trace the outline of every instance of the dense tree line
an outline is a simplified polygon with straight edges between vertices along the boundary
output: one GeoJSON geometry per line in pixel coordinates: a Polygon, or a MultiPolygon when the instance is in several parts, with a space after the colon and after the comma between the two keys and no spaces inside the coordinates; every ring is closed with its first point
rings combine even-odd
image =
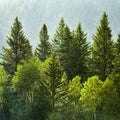
{"type": "Polygon", "coordinates": [[[87,35],[82,28],[79,22],[76,29],[71,31],[69,27],[65,22],[62,17],[60,21],[53,38],[50,41],[46,23],[41,27],[39,35],[39,43],[34,52],[29,41],[26,37],[23,31],[21,21],[16,17],[14,22],[11,28],[11,32],[7,39],[8,47],[3,47],[3,51],[1,55],[0,70],[0,120],[27,120],[25,119],[34,120],[109,120],[118,120],[120,117],[119,112],[120,114],[120,34],[118,34],[118,40],[112,40],[112,34],[107,14],[104,12],[100,21],[100,24],[97,28],[96,32],[93,36],[93,43],[91,44],[87,42],[87,35]]]}

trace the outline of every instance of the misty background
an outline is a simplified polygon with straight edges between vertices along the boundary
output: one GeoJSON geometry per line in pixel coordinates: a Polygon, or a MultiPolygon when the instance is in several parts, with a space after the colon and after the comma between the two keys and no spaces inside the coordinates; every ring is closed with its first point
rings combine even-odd
{"type": "Polygon", "coordinates": [[[51,40],[53,37],[59,22],[62,16],[64,19],[66,24],[70,27],[71,31],[76,28],[77,24],[80,22],[84,31],[87,33],[87,38],[88,42],[93,42],[92,38],[93,34],[95,34],[97,26],[99,26],[100,20],[103,13],[105,10],[108,15],[109,20],[112,31],[113,39],[116,40],[117,36],[120,31],[120,0],[0,0],[0,49],[2,46],[6,46],[6,37],[10,35],[10,30],[16,16],[18,16],[19,19],[22,24],[24,33],[30,41],[31,45],[33,45],[34,49],[37,45],[39,41],[39,32],[42,26],[45,22],[48,28],[48,32],[51,40]]]}

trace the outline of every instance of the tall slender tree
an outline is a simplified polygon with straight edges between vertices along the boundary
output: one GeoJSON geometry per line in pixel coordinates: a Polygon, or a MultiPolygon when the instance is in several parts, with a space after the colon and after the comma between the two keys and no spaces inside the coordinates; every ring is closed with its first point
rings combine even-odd
{"type": "Polygon", "coordinates": [[[76,75],[80,75],[82,78],[82,80],[86,78],[84,77],[87,76],[87,63],[89,52],[89,45],[86,40],[87,39],[86,35],[88,35],[83,31],[81,26],[80,23],[79,23],[75,31],[72,32],[72,39],[70,49],[70,53],[69,58],[70,56],[70,62],[69,66],[71,66],[71,69],[69,70],[72,70],[68,73],[71,75],[71,78],[75,77],[76,75]]]}
{"type": "Polygon", "coordinates": [[[40,40],[40,44],[38,44],[38,46],[35,51],[35,56],[36,56],[42,61],[43,61],[50,56],[51,50],[51,45],[49,41],[49,37],[47,28],[46,24],[43,24],[42,28],[41,28],[39,36],[40,40]]]}
{"type": "Polygon", "coordinates": [[[115,44],[115,71],[114,72],[118,74],[120,73],[120,34],[119,32],[117,42],[115,44]]]}
{"type": "Polygon", "coordinates": [[[56,52],[61,63],[61,64],[63,67],[67,75],[68,79],[70,79],[69,72],[70,71],[69,66],[69,60],[70,48],[70,44],[72,39],[71,34],[69,27],[65,24],[64,19],[62,18],[59,23],[59,25],[56,31],[56,33],[53,40],[53,45],[54,49],[56,52]]]}
{"type": "Polygon", "coordinates": [[[43,65],[44,65],[44,70],[45,68],[44,72],[46,77],[44,78],[46,78],[44,84],[45,84],[45,88],[46,87],[51,99],[51,101],[50,99],[52,107],[54,110],[54,108],[59,106],[60,107],[63,103],[62,104],[63,96],[65,96],[66,90],[67,92],[65,85],[66,87],[67,81],[65,74],[61,65],[55,53],[52,53],[51,57],[47,59],[43,65]],[[61,100],[61,104],[60,102],[61,100]]]}
{"type": "Polygon", "coordinates": [[[30,58],[32,55],[32,48],[29,42],[29,41],[24,34],[23,30],[22,29],[22,25],[20,21],[19,22],[18,17],[16,17],[14,22],[11,28],[11,32],[10,36],[7,37],[7,40],[8,48],[3,48],[2,61],[1,63],[8,74],[13,76],[14,73],[17,69],[17,65],[22,63],[22,60],[26,60],[30,58]]]}
{"type": "Polygon", "coordinates": [[[114,83],[116,86],[119,98],[120,100],[120,34],[119,32],[117,40],[114,45],[115,45],[114,54],[115,54],[115,58],[113,64],[114,64],[114,68],[112,73],[110,77],[110,80],[111,78],[114,82],[114,83]]]}
{"type": "Polygon", "coordinates": [[[59,59],[61,63],[61,64],[63,67],[67,75],[68,79],[71,79],[69,73],[71,69],[70,64],[70,56],[69,58],[70,54],[70,46],[72,38],[70,30],[68,26],[67,25],[64,27],[63,34],[63,39],[60,45],[59,52],[58,50],[59,59]]]}
{"type": "Polygon", "coordinates": [[[53,43],[53,49],[57,51],[59,51],[60,45],[62,43],[63,39],[63,35],[64,31],[65,23],[63,18],[62,17],[57,28],[56,32],[54,36],[53,43]]]}
{"type": "Polygon", "coordinates": [[[100,25],[97,29],[97,31],[95,35],[93,36],[94,42],[92,48],[92,58],[93,60],[94,70],[92,71],[96,70],[96,74],[99,75],[100,79],[104,81],[107,77],[111,74],[113,65],[112,62],[114,58],[113,49],[113,43],[112,39],[111,30],[109,26],[109,23],[107,14],[104,11],[104,13],[101,20],[100,21],[100,25]]]}

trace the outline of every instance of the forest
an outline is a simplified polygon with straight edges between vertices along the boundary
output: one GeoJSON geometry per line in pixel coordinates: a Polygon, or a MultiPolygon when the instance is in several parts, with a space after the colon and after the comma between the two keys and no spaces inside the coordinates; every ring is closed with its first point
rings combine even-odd
{"type": "Polygon", "coordinates": [[[24,33],[22,25],[17,16],[12,25],[10,35],[6,37],[7,46],[3,46],[1,55],[0,56],[0,120],[119,120],[120,118],[120,51],[120,32],[116,40],[112,38],[112,32],[111,28],[109,24],[109,20],[108,16],[106,12],[104,12],[96,29],[96,33],[93,34],[92,38],[93,42],[89,43],[87,40],[87,34],[82,28],[82,26],[79,22],[77,26],[74,30],[70,30],[69,26],[65,23],[64,18],[61,18],[59,22],[54,35],[52,39],[50,39],[47,26],[45,23],[40,29],[39,36],[39,43],[37,47],[33,50],[32,46],[29,40],[24,33]]]}

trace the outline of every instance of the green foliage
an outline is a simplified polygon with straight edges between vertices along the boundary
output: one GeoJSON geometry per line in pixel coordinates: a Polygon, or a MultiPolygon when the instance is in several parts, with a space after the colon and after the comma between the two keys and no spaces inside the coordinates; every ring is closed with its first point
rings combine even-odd
{"type": "Polygon", "coordinates": [[[68,89],[68,100],[69,104],[73,104],[74,105],[78,104],[79,99],[80,97],[80,93],[82,86],[81,82],[80,84],[81,77],[79,76],[77,76],[73,78],[72,81],[69,82],[68,89]]]}
{"type": "Polygon", "coordinates": [[[66,78],[67,77],[63,77],[65,74],[61,65],[58,59],[57,58],[55,53],[53,53],[50,58],[47,59],[43,65],[45,69],[44,71],[46,76],[45,79],[45,85],[47,89],[49,96],[50,94],[52,108],[54,108],[60,106],[61,106],[59,102],[58,102],[61,98],[61,93],[64,97],[64,95],[66,91],[63,91],[65,86],[63,86],[67,84],[65,84],[66,82],[66,78]],[[64,80],[63,78],[64,78],[65,78],[64,80]]]}
{"type": "Polygon", "coordinates": [[[117,92],[119,98],[120,100],[120,34],[118,34],[118,38],[114,45],[115,47],[114,48],[114,52],[115,58],[113,62],[114,67],[113,70],[113,71],[109,78],[110,79],[113,81],[114,81],[114,85],[116,86],[117,92]]]}
{"type": "Polygon", "coordinates": [[[119,114],[120,106],[120,105],[117,104],[120,102],[120,101],[118,97],[118,95],[116,87],[113,81],[112,81],[108,79],[104,82],[104,83],[102,87],[102,97],[103,101],[102,99],[103,112],[106,113],[107,113],[111,115],[118,115],[119,114]]]}
{"type": "Polygon", "coordinates": [[[69,65],[70,61],[70,57],[69,59],[70,53],[70,44],[72,39],[70,30],[68,26],[66,25],[63,30],[63,35],[61,43],[57,52],[59,56],[59,61],[60,59],[61,64],[66,72],[68,79],[72,79],[71,78],[69,73],[71,72],[70,63],[69,65]]]}
{"type": "Polygon", "coordinates": [[[4,87],[6,86],[7,81],[7,77],[6,73],[2,67],[0,65],[0,95],[2,95],[4,91],[4,87]]]}
{"type": "Polygon", "coordinates": [[[7,91],[7,75],[3,68],[3,67],[0,66],[0,120],[1,120],[2,117],[4,119],[2,120],[6,119],[7,114],[6,107],[6,96],[5,98],[7,91]],[[6,110],[6,114],[5,112],[6,110]]]}
{"type": "Polygon", "coordinates": [[[80,109],[75,107],[74,105],[70,105],[72,106],[68,106],[61,109],[63,110],[59,111],[54,111],[49,114],[48,120],[83,120],[84,118],[81,113],[80,109]]]}
{"type": "Polygon", "coordinates": [[[12,84],[13,92],[16,93],[17,97],[17,101],[15,101],[12,114],[17,114],[16,118],[24,119],[37,120],[39,119],[44,120],[47,115],[48,112],[50,108],[49,99],[46,92],[43,88],[42,72],[41,63],[39,60],[39,59],[33,57],[29,60],[24,62],[23,65],[19,65],[16,73],[12,80],[12,84]],[[15,106],[17,106],[19,107],[16,112],[15,110],[15,106]]]}
{"type": "Polygon", "coordinates": [[[93,36],[94,42],[92,48],[92,59],[93,63],[92,66],[93,64],[92,72],[95,74],[99,75],[100,79],[103,81],[105,81],[107,77],[111,74],[113,66],[112,62],[113,62],[114,57],[113,52],[113,41],[111,40],[112,36],[111,34],[111,30],[109,26],[108,18],[106,13],[104,13],[101,20],[100,21],[100,25],[97,29],[97,31],[95,35],[93,36]]]}
{"type": "Polygon", "coordinates": [[[22,26],[20,22],[17,17],[16,17],[14,22],[11,28],[11,33],[9,37],[7,37],[7,40],[8,48],[3,48],[2,60],[1,64],[2,64],[5,70],[8,74],[13,75],[14,73],[17,69],[17,65],[22,63],[22,60],[26,60],[30,58],[32,55],[32,47],[31,47],[28,39],[26,38],[22,29],[22,26]]]}
{"type": "Polygon", "coordinates": [[[81,93],[80,102],[82,103],[82,107],[84,111],[91,111],[96,112],[97,108],[97,106],[99,106],[102,100],[101,96],[100,96],[102,85],[103,84],[101,80],[100,80],[98,76],[94,76],[89,78],[88,78],[87,82],[84,83],[84,86],[81,90],[80,95],[81,93]]]}
{"type": "Polygon", "coordinates": [[[33,100],[32,96],[33,98],[32,93],[33,95],[32,90],[33,92],[35,88],[38,84],[39,86],[40,78],[41,80],[40,73],[40,64],[39,60],[35,58],[31,58],[30,60],[26,61],[25,61],[23,65],[19,65],[17,69],[17,73],[16,71],[15,75],[12,80],[13,88],[15,88],[17,91],[18,92],[24,96],[25,93],[27,98],[27,99],[31,101],[33,101],[32,98],[33,100]]]}
{"type": "Polygon", "coordinates": [[[43,24],[43,25],[40,31],[39,36],[40,40],[40,44],[38,44],[38,46],[35,50],[35,56],[39,58],[41,61],[45,61],[45,59],[49,57],[51,52],[51,45],[49,41],[49,37],[47,28],[46,24],[43,24]]]}
{"type": "Polygon", "coordinates": [[[70,77],[70,69],[71,69],[69,65],[70,61],[69,57],[70,53],[70,43],[72,38],[71,33],[69,28],[65,23],[63,18],[62,18],[59,23],[59,25],[56,31],[53,41],[53,50],[56,51],[56,52],[61,63],[61,64],[66,72],[68,79],[72,79],[70,77]]]}
{"type": "Polygon", "coordinates": [[[84,80],[86,75],[87,69],[87,58],[89,53],[88,50],[88,43],[86,41],[86,35],[82,29],[80,24],[79,23],[75,31],[72,32],[72,35],[69,28],[67,25],[66,26],[63,19],[61,19],[61,20],[55,34],[54,39],[53,41],[56,46],[56,49],[58,57],[63,67],[66,72],[68,79],[71,79],[77,75],[81,75],[84,80]]]}
{"type": "Polygon", "coordinates": [[[4,101],[3,98],[4,100],[3,95],[4,94],[7,83],[7,77],[6,73],[2,67],[0,65],[0,104],[2,104],[2,102],[4,101]]]}
{"type": "Polygon", "coordinates": [[[63,32],[64,34],[63,30],[64,32],[65,23],[63,18],[62,17],[59,23],[58,27],[54,36],[53,43],[53,49],[56,51],[58,51],[60,47],[59,47],[61,43],[63,40],[63,32]]]}
{"type": "Polygon", "coordinates": [[[79,23],[75,31],[72,32],[72,39],[70,49],[70,54],[69,56],[70,62],[69,66],[72,66],[68,68],[70,68],[71,71],[69,71],[69,74],[71,74],[71,78],[75,77],[76,75],[80,75],[82,77],[82,81],[86,79],[87,73],[88,72],[87,63],[89,52],[88,48],[89,48],[88,44],[86,40],[86,35],[82,29],[80,24],[79,23]]]}
{"type": "Polygon", "coordinates": [[[60,21],[53,40],[53,48],[51,49],[47,27],[44,23],[39,34],[40,42],[35,50],[35,57],[32,57],[32,48],[28,40],[25,36],[20,22],[16,16],[16,18],[11,29],[11,33],[9,37],[7,37],[8,48],[3,48],[2,58],[1,63],[3,67],[0,66],[0,120],[64,120],[118,120],[120,117],[119,113],[120,113],[120,51],[120,34],[118,34],[117,42],[113,42],[112,39],[111,30],[109,26],[108,18],[106,13],[104,13],[100,22],[100,25],[97,29],[97,33],[93,36],[94,42],[91,48],[89,48],[89,44],[87,42],[87,34],[84,33],[80,24],[78,24],[77,28],[71,32],[69,28],[65,23],[63,17],[60,21]],[[52,53],[50,57],[51,51],[52,53]]]}

